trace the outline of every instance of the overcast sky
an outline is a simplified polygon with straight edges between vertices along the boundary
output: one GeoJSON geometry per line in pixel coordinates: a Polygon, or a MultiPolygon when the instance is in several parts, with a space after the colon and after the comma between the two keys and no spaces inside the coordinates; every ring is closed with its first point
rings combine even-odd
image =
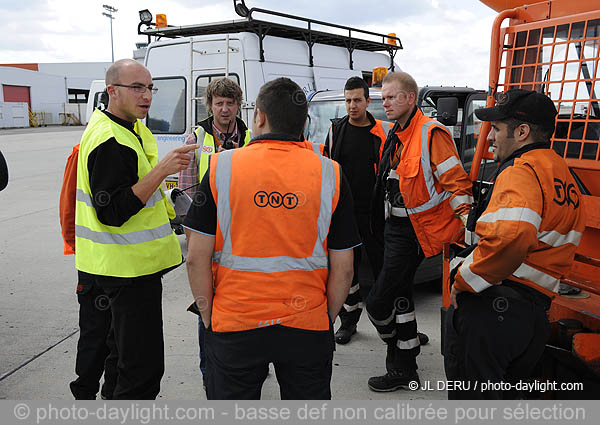
{"type": "MultiPolygon", "coordinates": [[[[248,7],[260,7],[383,33],[395,32],[402,41],[404,49],[397,54],[396,61],[402,69],[412,74],[420,85],[466,85],[476,88],[487,88],[487,83],[491,25],[496,13],[476,0],[245,0],[248,7]]],[[[113,24],[115,59],[131,57],[136,43],[147,39],[137,34],[138,11],[147,8],[154,14],[166,12],[169,25],[184,25],[240,18],[234,13],[232,0],[147,0],[143,1],[99,0],[0,0],[0,12],[4,23],[3,34],[0,40],[0,63],[111,61],[109,18],[102,16],[102,4],[108,4],[118,9],[113,24]]]]}

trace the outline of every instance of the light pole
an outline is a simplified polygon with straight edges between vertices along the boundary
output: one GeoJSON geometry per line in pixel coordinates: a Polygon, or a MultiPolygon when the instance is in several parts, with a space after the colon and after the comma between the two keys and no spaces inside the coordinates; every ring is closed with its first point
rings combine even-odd
{"type": "Polygon", "coordinates": [[[102,13],[102,15],[108,17],[110,21],[111,39],[111,48],[112,62],[114,62],[114,54],[113,41],[112,20],[115,19],[113,15],[113,13],[117,12],[119,10],[109,5],[103,5],[103,8],[107,11],[102,13]]]}

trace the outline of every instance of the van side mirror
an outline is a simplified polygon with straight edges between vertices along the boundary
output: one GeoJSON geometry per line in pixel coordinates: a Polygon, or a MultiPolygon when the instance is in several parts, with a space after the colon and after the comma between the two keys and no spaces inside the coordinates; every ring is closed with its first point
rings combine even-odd
{"type": "Polygon", "coordinates": [[[437,111],[437,120],[441,123],[446,126],[452,126],[456,125],[457,121],[458,111],[458,98],[454,97],[445,97],[443,98],[439,98],[436,105],[437,111]]]}

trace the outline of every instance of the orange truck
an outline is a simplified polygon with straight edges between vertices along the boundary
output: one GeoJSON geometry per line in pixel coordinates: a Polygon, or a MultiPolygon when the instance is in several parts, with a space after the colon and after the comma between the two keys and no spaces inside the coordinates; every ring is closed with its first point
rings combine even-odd
{"type": "MultiPolygon", "coordinates": [[[[535,90],[551,97],[558,110],[555,133],[551,141],[553,149],[565,159],[579,187],[587,216],[585,229],[570,274],[561,281],[581,291],[575,295],[555,296],[548,314],[551,325],[551,335],[542,359],[538,365],[535,378],[557,382],[583,383],[583,391],[563,391],[558,384],[557,389],[548,393],[527,395],[533,397],[564,399],[598,398],[600,393],[600,110],[600,10],[598,0],[550,0],[534,3],[518,0],[479,0],[499,13],[494,22],[492,31],[487,106],[494,106],[496,94],[515,88],[535,90]]],[[[476,201],[490,183],[481,178],[486,167],[495,168],[486,138],[490,129],[490,122],[484,122],[480,129],[470,174],[473,183],[476,201]]],[[[444,250],[444,272],[442,322],[443,331],[445,312],[450,304],[450,246],[444,250]]],[[[564,196],[571,196],[567,190],[564,196]]]]}

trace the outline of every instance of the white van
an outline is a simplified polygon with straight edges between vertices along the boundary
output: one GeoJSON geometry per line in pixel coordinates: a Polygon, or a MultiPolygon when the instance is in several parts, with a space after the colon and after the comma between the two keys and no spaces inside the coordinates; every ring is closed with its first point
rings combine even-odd
{"type": "Polygon", "coordinates": [[[88,96],[87,108],[86,113],[85,126],[89,121],[91,116],[95,108],[106,109],[107,105],[103,103],[105,100],[102,95],[106,87],[105,80],[93,80],[90,89],[88,96]]]}
{"type": "MultiPolygon", "coordinates": [[[[236,81],[244,91],[241,118],[250,125],[253,114],[254,103],[260,87],[266,82],[279,77],[289,77],[299,84],[306,93],[327,89],[342,89],[346,80],[352,76],[360,76],[370,81],[373,68],[383,67],[399,70],[393,59],[398,49],[402,49],[399,38],[260,9],[251,9],[244,19],[225,22],[185,26],[156,28],[150,21],[139,23],[138,32],[148,36],[149,42],[144,63],[152,74],[154,86],[159,88],[148,114],[147,124],[157,139],[160,156],[181,145],[189,134],[195,130],[197,123],[207,117],[203,96],[206,87],[212,79],[226,76],[236,81]],[[308,26],[302,27],[255,19],[251,16],[255,12],[303,22],[308,26]],[[344,35],[314,30],[315,26],[344,31],[344,35]],[[162,39],[150,43],[151,35],[162,39]]],[[[167,188],[176,187],[176,175],[167,178],[167,188]]]]}

